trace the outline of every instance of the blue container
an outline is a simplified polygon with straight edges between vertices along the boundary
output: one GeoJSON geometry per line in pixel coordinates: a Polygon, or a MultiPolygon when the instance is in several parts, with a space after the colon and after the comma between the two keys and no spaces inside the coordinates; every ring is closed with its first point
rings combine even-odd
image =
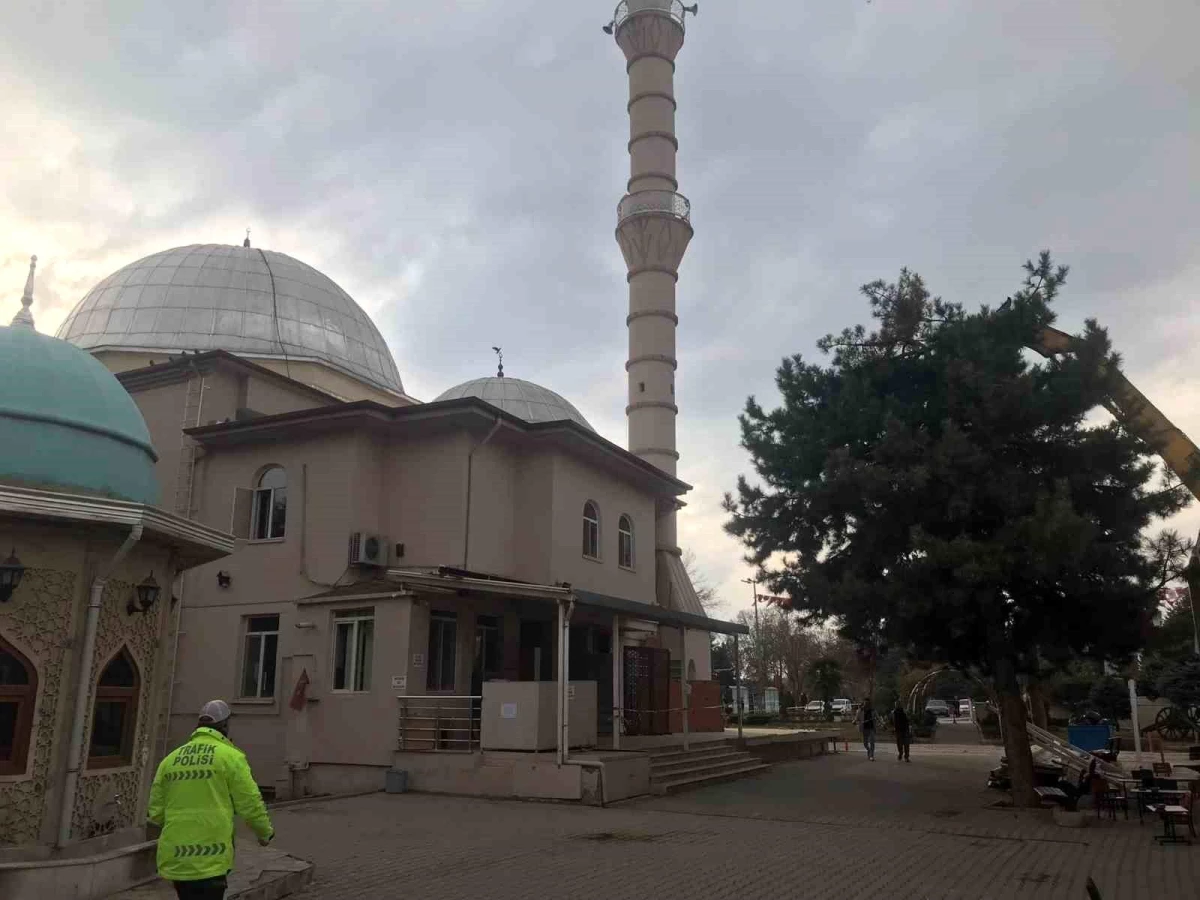
{"type": "Polygon", "coordinates": [[[1068,742],[1081,750],[1090,751],[1102,750],[1106,748],[1112,735],[1112,731],[1109,725],[1070,725],[1067,730],[1068,742]]]}

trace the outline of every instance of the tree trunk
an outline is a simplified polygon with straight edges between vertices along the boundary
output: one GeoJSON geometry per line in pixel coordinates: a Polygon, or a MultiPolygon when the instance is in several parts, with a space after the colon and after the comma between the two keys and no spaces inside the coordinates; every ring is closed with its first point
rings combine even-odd
{"type": "Polygon", "coordinates": [[[996,662],[996,686],[1000,704],[1000,712],[1004,722],[1004,743],[1012,789],[1012,799],[1015,807],[1037,807],[1040,802],[1034,790],[1033,762],[1027,728],[1026,711],[1012,661],[1007,658],[996,662]]]}
{"type": "Polygon", "coordinates": [[[1048,702],[1045,695],[1044,687],[1040,679],[1036,677],[1031,677],[1028,682],[1028,689],[1032,721],[1037,726],[1044,729],[1049,729],[1048,702]]]}

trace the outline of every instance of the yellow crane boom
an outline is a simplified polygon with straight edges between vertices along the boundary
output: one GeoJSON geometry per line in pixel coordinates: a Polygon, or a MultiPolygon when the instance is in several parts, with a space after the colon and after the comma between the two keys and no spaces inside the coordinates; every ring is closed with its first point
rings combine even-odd
{"type": "MultiPolygon", "coordinates": [[[[1176,426],[1140,391],[1118,370],[1115,374],[1116,384],[1106,408],[1133,433],[1147,442],[1160,456],[1168,468],[1175,474],[1195,498],[1200,499],[1200,450],[1190,438],[1176,426]]],[[[1073,336],[1054,328],[1045,328],[1031,348],[1047,358],[1072,351],[1078,339],[1073,336]]],[[[1200,539],[1197,539],[1186,574],[1192,604],[1200,597],[1200,539]]],[[[1200,637],[1197,637],[1197,647],[1200,652],[1200,637]]]]}

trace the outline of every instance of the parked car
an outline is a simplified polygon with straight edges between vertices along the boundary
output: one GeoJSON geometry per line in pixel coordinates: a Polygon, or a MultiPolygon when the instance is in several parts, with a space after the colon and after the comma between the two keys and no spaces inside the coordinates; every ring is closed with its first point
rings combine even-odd
{"type": "Polygon", "coordinates": [[[968,718],[972,718],[973,712],[973,701],[969,699],[963,699],[959,701],[959,715],[968,718]]]}
{"type": "Polygon", "coordinates": [[[823,713],[824,708],[824,703],[820,700],[812,700],[804,708],[804,713],[817,714],[823,713]]]}
{"type": "Polygon", "coordinates": [[[851,700],[847,698],[839,698],[833,700],[831,706],[833,713],[844,716],[850,716],[853,712],[853,706],[851,700]]]}
{"type": "Polygon", "coordinates": [[[938,698],[930,698],[925,705],[925,711],[930,712],[939,717],[951,717],[951,711],[946,701],[938,698]]]}

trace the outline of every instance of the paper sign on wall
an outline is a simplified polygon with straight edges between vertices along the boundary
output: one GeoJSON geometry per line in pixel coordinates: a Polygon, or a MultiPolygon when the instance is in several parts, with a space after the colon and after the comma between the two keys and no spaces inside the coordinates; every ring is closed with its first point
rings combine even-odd
{"type": "Polygon", "coordinates": [[[575,699],[575,685],[571,684],[568,684],[567,689],[567,697],[568,701],[575,699]]]}
{"type": "Polygon", "coordinates": [[[517,703],[503,703],[501,706],[501,717],[504,719],[515,719],[517,716],[517,703]]]}
{"type": "Polygon", "coordinates": [[[391,686],[393,690],[402,691],[406,691],[407,683],[407,677],[404,675],[394,675],[391,679],[391,686]]]}
{"type": "Polygon", "coordinates": [[[414,668],[423,668],[424,664],[424,654],[420,653],[414,653],[412,659],[412,664],[414,668]]]}

